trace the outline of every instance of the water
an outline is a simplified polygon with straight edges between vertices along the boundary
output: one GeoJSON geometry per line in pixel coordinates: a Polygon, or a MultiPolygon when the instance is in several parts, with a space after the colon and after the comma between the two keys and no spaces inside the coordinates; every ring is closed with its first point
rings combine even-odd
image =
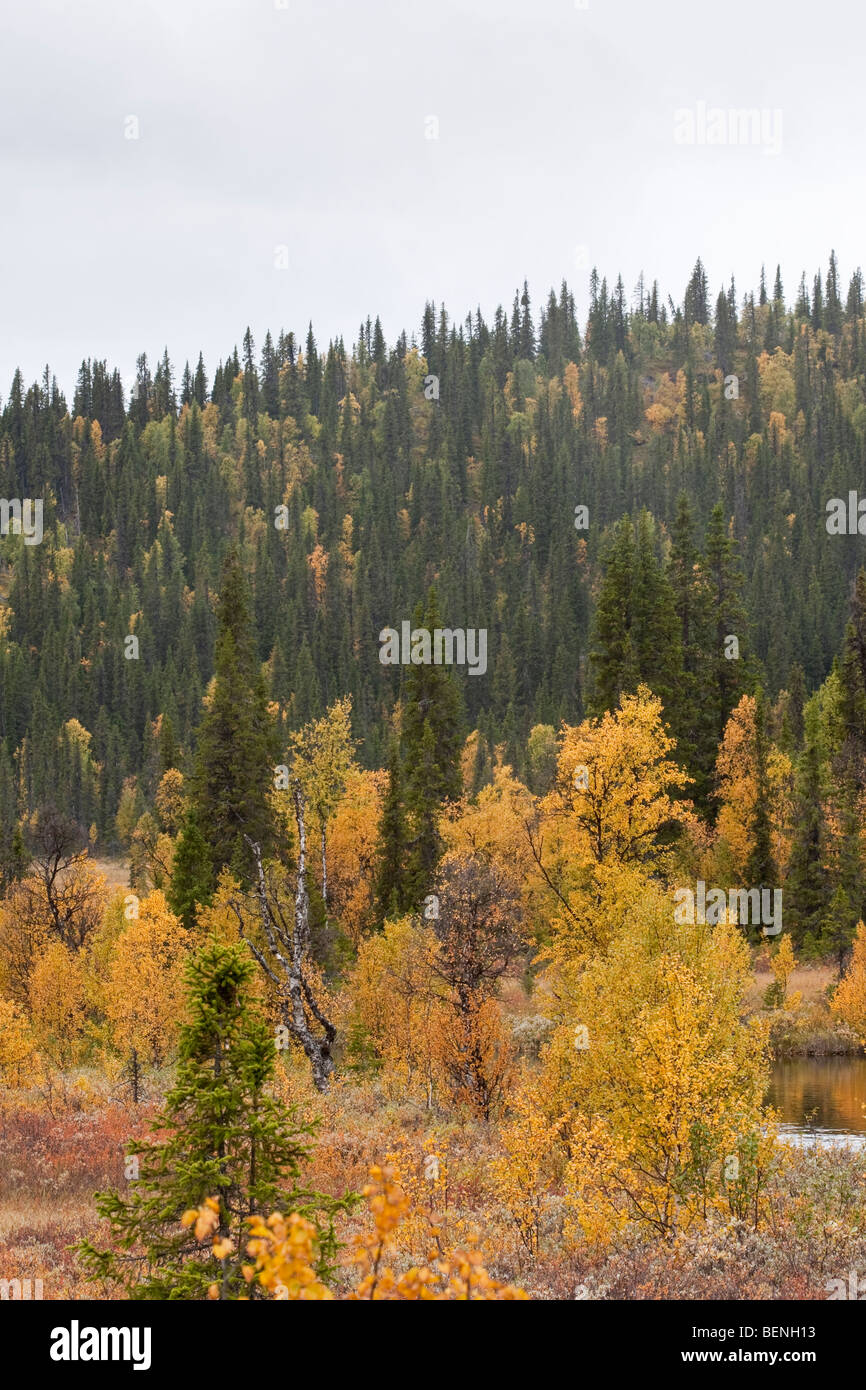
{"type": "Polygon", "coordinates": [[[814,1057],[783,1059],[774,1064],[767,1100],[780,1114],[780,1134],[794,1143],[831,1147],[847,1144],[855,1148],[866,1148],[866,1057],[814,1057]]]}

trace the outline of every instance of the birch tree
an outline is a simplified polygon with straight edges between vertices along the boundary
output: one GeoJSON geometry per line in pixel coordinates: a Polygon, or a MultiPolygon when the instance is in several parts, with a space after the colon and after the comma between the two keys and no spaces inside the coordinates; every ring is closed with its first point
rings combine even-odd
{"type": "Polygon", "coordinates": [[[263,863],[261,846],[247,837],[255,866],[253,888],[263,935],[259,944],[247,935],[244,915],[238,903],[232,905],[240,927],[240,934],[247,940],[256,959],[277,991],[283,1024],[303,1049],[310,1063],[314,1084],[320,1092],[327,1092],[334,1069],[332,1052],[338,1031],[325,1012],[321,991],[315,979],[310,954],[310,906],[307,882],[307,844],[304,796],[297,779],[292,786],[298,841],[297,876],[293,903],[273,875],[267,873],[263,863]]]}
{"type": "Polygon", "coordinates": [[[320,839],[322,898],[327,912],[328,905],[327,828],[345,793],[347,776],[354,764],[354,743],[351,731],[351,697],[346,697],[335,702],[321,719],[311,721],[292,736],[292,772],[317,825],[320,839]]]}

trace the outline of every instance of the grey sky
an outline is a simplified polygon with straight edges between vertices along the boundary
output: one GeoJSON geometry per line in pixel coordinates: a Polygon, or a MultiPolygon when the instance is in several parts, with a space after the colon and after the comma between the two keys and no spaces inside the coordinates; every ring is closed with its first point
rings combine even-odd
{"type": "Polygon", "coordinates": [[[844,282],[864,257],[859,238],[866,200],[861,144],[864,14],[854,3],[743,0],[712,6],[689,0],[591,0],[583,11],[570,0],[322,0],[162,0],[1,0],[3,80],[0,86],[0,395],[5,399],[16,363],[30,382],[48,362],[68,392],[83,356],[104,356],[127,376],[142,349],[154,360],[166,345],[178,371],[203,348],[209,374],[250,325],[259,348],[266,328],[304,331],[311,317],[321,346],[342,332],[349,347],[363,318],[380,313],[387,339],[418,328],[425,299],[443,300],[458,319],[478,304],[487,316],[528,276],[535,306],[565,276],[577,292],[583,321],[588,273],[575,248],[612,281],[622,271],[629,295],[641,269],[678,300],[697,254],[705,260],[713,293],[735,273],[739,293],[780,262],[789,299],[804,268],[810,278],[835,245],[844,282]],[[781,110],[782,150],[776,156],[759,144],[677,144],[674,111],[707,107],[781,110]],[[124,138],[128,116],[138,117],[139,139],[124,138]],[[288,247],[288,269],[274,268],[277,246],[288,247]],[[430,116],[439,120],[438,140],[425,138],[430,116]]]}

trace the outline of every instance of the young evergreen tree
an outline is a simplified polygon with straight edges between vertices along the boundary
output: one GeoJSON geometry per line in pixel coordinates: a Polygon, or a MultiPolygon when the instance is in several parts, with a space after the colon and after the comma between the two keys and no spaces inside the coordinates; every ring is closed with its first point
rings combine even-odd
{"type": "Polygon", "coordinates": [[[168,903],[188,931],[195,925],[197,907],[210,905],[215,882],[212,860],[208,843],[202,832],[195,809],[191,807],[186,814],[175,849],[168,903]]]}
{"type": "Polygon", "coordinates": [[[795,793],[794,814],[794,836],[784,888],[785,921],[790,923],[792,936],[796,945],[801,945],[808,934],[816,934],[828,907],[827,834],[823,808],[823,794],[819,753],[816,738],[809,736],[799,766],[795,793]]]}
{"type": "Polygon", "coordinates": [[[199,828],[207,844],[214,880],[226,865],[245,887],[251,880],[252,866],[244,839],[245,835],[260,845],[266,857],[274,845],[274,819],[268,800],[278,748],[276,728],[269,712],[263,675],[256,658],[247,587],[236,550],[228,553],[223,570],[215,654],[215,677],[211,698],[200,726],[191,798],[199,828]]]}
{"type": "Polygon", "coordinates": [[[255,968],[244,946],[209,941],[188,966],[188,1023],[182,1028],[177,1076],[156,1124],[156,1139],[130,1144],[127,1156],[138,1159],[139,1171],[128,1196],[113,1192],[97,1194],[97,1210],[110,1226],[111,1245],[100,1250],[87,1239],[76,1248],[88,1276],[120,1286],[134,1300],[227,1300],[265,1296],[264,1290],[245,1281],[247,1218],[275,1210],[300,1212],[318,1227],[320,1277],[326,1277],[336,1251],[332,1220],[339,1204],[297,1186],[315,1126],[300,1121],[271,1092],[276,1054],[274,1034],[260,1012],[250,984],[255,968]],[[215,1204],[205,1232],[197,1231],[190,1218],[211,1199],[215,1204]]]}
{"type": "Polygon", "coordinates": [[[591,654],[595,685],[593,707],[596,714],[616,708],[623,693],[633,693],[642,682],[663,700],[666,720],[677,729],[682,695],[683,653],[674,592],[655,552],[655,523],[646,509],[640,513],[636,526],[627,516],[617,526],[608,549],[596,615],[591,654]]]}
{"type": "MultiPolygon", "coordinates": [[[[841,975],[850,956],[851,948],[859,919],[857,911],[852,907],[848,894],[840,882],[830,900],[813,948],[815,954],[821,957],[832,956],[841,975]]],[[[807,946],[811,945],[811,939],[807,939],[807,946]]]]}
{"type": "Polygon", "coordinates": [[[682,699],[683,655],[679,624],[677,618],[674,595],[666,573],[662,570],[655,548],[655,522],[645,509],[638,518],[636,542],[633,614],[634,644],[640,683],[646,684],[663,702],[665,720],[678,732],[682,699]]]}
{"type": "Polygon", "coordinates": [[[637,654],[634,649],[632,628],[635,563],[634,532],[631,518],[625,517],[617,524],[610,539],[603,565],[603,575],[596,612],[590,656],[593,676],[592,713],[599,715],[616,708],[621,694],[635,690],[639,682],[637,654]]]}
{"type": "Polygon", "coordinates": [[[836,798],[839,829],[835,873],[836,885],[825,914],[818,939],[819,953],[834,955],[841,973],[849,954],[858,923],[866,914],[866,879],[864,875],[859,798],[855,789],[849,782],[842,781],[836,798]]]}

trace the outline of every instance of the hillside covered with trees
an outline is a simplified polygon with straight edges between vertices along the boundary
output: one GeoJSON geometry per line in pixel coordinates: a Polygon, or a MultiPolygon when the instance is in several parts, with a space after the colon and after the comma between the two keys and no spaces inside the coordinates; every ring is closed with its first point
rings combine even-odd
{"type": "MultiPolygon", "coordinates": [[[[364,323],[352,348],[286,332],[234,348],[219,365],[140,361],[131,393],[105,360],[85,360],[70,403],[49,375],[28,389],[17,373],[0,414],[0,495],[43,502],[43,533],[0,537],[0,1116],[11,1157],[43,1202],[67,1184],[88,1206],[46,1215],[45,1272],[60,1296],[378,1298],[641,1297],[824,1297],[828,1277],[866,1257],[866,1154],[790,1146],[766,1100],[771,1060],[794,1051],[859,1055],[866,1044],[866,589],[857,494],[866,452],[866,309],[859,270],[844,287],[833,255],[827,269],[786,296],[779,274],[743,297],[731,283],[714,298],[699,260],[678,306],[642,281],[631,295],[593,274],[585,325],[566,284],[535,309],[525,283],[509,311],[457,320],[428,303],[418,331],[387,346],[379,321],[364,323]],[[476,660],[433,659],[429,633],[460,631],[476,660]]],[[[30,1236],[12,1222],[0,1254],[15,1262],[30,1236]]]]}

